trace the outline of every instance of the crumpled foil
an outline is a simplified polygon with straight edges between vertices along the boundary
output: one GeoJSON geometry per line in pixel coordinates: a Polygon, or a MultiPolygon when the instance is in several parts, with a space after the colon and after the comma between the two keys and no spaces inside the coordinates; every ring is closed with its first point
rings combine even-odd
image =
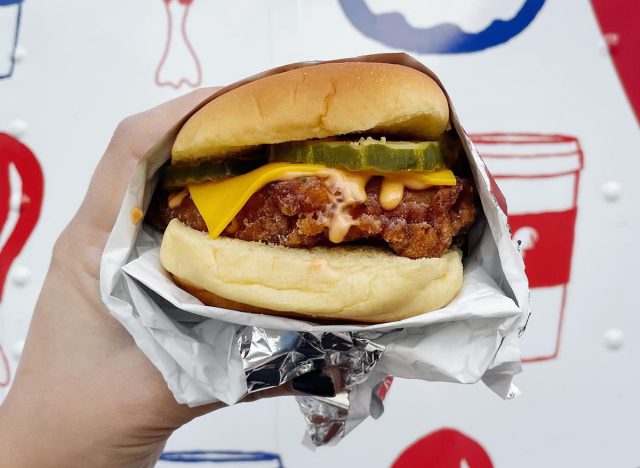
{"type": "Polygon", "coordinates": [[[333,397],[316,397],[308,396],[296,397],[307,424],[307,437],[315,446],[335,444],[344,436],[346,423],[349,411],[349,395],[354,386],[363,382],[367,379],[381,358],[385,347],[372,341],[387,333],[357,333],[353,332],[319,333],[284,331],[245,326],[237,329],[236,337],[246,376],[248,393],[269,389],[291,381],[297,377],[315,370],[331,368],[337,371],[341,377],[343,389],[333,397]]]}

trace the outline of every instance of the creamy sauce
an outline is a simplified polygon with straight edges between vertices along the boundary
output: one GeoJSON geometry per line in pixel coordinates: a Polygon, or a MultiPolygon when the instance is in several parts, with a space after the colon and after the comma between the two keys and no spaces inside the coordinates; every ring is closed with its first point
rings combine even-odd
{"type": "Polygon", "coordinates": [[[351,226],[358,223],[344,210],[349,206],[364,202],[367,197],[365,186],[373,174],[366,172],[352,172],[328,168],[317,172],[290,172],[280,177],[279,180],[290,180],[301,177],[317,177],[322,178],[332,197],[332,203],[328,205],[325,213],[320,214],[319,221],[324,223],[329,231],[328,236],[330,241],[334,243],[342,243],[351,226]]]}
{"type": "Polygon", "coordinates": [[[384,177],[382,181],[380,192],[380,204],[384,210],[393,210],[401,203],[404,193],[404,183],[400,181],[384,177]]]}
{"type": "MultiPolygon", "coordinates": [[[[409,174],[405,175],[395,174],[389,178],[391,178],[395,181],[403,184],[407,188],[414,190],[424,190],[434,185],[417,179],[409,174]]],[[[384,180],[388,179],[386,176],[384,180]]]]}
{"type": "Polygon", "coordinates": [[[334,243],[339,243],[343,241],[351,226],[358,223],[344,210],[351,205],[364,202],[367,198],[365,187],[371,175],[366,173],[351,173],[344,171],[333,169],[328,169],[320,173],[326,177],[324,182],[327,186],[332,194],[334,199],[333,203],[328,206],[328,211],[326,214],[329,240],[334,243]]]}
{"type": "Polygon", "coordinates": [[[353,218],[348,214],[344,212],[344,205],[340,205],[338,209],[331,215],[328,226],[329,230],[329,240],[334,243],[339,243],[343,241],[351,226],[356,224],[353,218]]]}
{"type": "Polygon", "coordinates": [[[144,214],[142,210],[138,207],[134,207],[131,211],[130,215],[132,223],[136,225],[141,221],[144,216],[144,214]]]}
{"type": "Polygon", "coordinates": [[[239,224],[235,217],[228,225],[225,230],[224,232],[230,235],[231,235],[237,232],[239,228],[239,224]]]}
{"type": "Polygon", "coordinates": [[[170,209],[174,209],[180,205],[184,199],[188,194],[188,190],[184,189],[183,190],[179,192],[175,192],[169,195],[168,200],[168,206],[170,209]]]}
{"type": "Polygon", "coordinates": [[[325,259],[316,259],[311,261],[310,260],[309,269],[312,270],[319,270],[327,267],[329,262],[325,259]]]}
{"type": "MultiPolygon", "coordinates": [[[[321,171],[312,173],[296,172],[291,172],[280,178],[280,180],[290,180],[295,178],[308,176],[322,178],[333,198],[332,202],[319,219],[327,226],[329,240],[334,243],[339,243],[343,242],[351,227],[358,224],[347,211],[347,207],[366,201],[367,197],[365,186],[373,175],[381,175],[370,172],[353,172],[328,168],[321,171]]],[[[394,174],[383,176],[380,192],[380,204],[384,210],[392,210],[399,206],[403,199],[405,187],[414,190],[423,190],[433,185],[417,179],[411,174],[394,174]]]]}

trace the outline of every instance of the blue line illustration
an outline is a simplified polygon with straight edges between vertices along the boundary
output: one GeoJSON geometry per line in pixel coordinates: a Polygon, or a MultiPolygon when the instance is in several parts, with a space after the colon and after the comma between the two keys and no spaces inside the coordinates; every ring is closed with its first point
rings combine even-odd
{"type": "Polygon", "coordinates": [[[22,8],[22,0],[0,0],[0,7],[13,5],[17,5],[16,22],[15,26],[15,30],[13,40],[13,45],[11,49],[9,70],[5,73],[0,73],[0,80],[8,78],[12,76],[15,65],[15,52],[17,47],[20,27],[21,22],[22,8]]]}
{"type": "Polygon", "coordinates": [[[345,14],[354,27],[366,36],[391,47],[426,54],[455,54],[475,52],[483,50],[505,43],[526,29],[535,18],[544,4],[546,0],[526,0],[524,4],[514,17],[508,20],[495,20],[483,30],[476,33],[466,32],[456,24],[444,23],[430,27],[422,28],[412,26],[401,13],[396,12],[377,14],[371,11],[365,0],[338,0],[345,14]]]}
{"type": "Polygon", "coordinates": [[[278,454],[267,452],[256,451],[214,450],[192,450],[190,451],[179,451],[165,452],[160,456],[159,460],[165,461],[195,463],[211,462],[216,463],[276,461],[278,468],[284,468],[281,458],[278,454]]]}

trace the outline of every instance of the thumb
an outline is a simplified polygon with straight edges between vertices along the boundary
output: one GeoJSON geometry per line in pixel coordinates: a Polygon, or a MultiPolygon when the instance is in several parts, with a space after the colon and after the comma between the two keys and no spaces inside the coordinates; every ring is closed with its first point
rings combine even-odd
{"type": "Polygon", "coordinates": [[[183,117],[198,104],[221,88],[202,88],[143,112],[126,118],[118,125],[110,142],[94,173],[86,196],[75,219],[101,232],[109,232],[114,224],[134,168],[144,155],[183,117]]]}

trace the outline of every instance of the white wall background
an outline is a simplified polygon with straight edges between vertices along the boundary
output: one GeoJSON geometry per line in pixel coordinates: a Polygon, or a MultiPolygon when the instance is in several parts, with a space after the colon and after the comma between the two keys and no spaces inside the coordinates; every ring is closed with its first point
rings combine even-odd
{"type": "MultiPolygon", "coordinates": [[[[225,409],[193,422],[176,432],[167,445],[168,450],[213,449],[264,450],[281,454],[285,466],[388,466],[413,441],[439,428],[453,427],[481,443],[497,467],[640,466],[637,389],[640,382],[640,310],[634,297],[640,253],[635,247],[640,225],[638,173],[640,169],[640,133],[603,42],[589,2],[549,0],[528,29],[506,44],[477,53],[456,55],[415,55],[440,75],[453,99],[463,123],[469,132],[515,132],[560,133],[578,137],[584,152],[572,269],[558,358],[528,365],[516,383],[525,392],[518,399],[504,403],[484,387],[396,380],[388,396],[385,415],[379,421],[367,421],[337,447],[310,452],[299,444],[305,425],[293,400],[279,399],[225,409]],[[613,203],[604,199],[601,186],[610,180],[620,183],[623,195],[613,203]],[[605,346],[604,333],[613,328],[623,332],[622,348],[613,350],[605,346]]],[[[92,172],[119,119],[190,90],[156,85],[153,78],[166,41],[166,17],[162,0],[90,2],[27,0],[24,4],[20,43],[22,57],[10,79],[0,80],[0,131],[16,131],[16,118],[27,124],[21,138],[38,157],[45,173],[45,195],[40,222],[14,265],[0,307],[0,339],[15,369],[32,310],[46,271],[52,245],[82,199],[92,172]],[[20,287],[15,280],[17,268],[30,270],[29,281],[20,287]]],[[[234,2],[194,0],[188,18],[188,32],[201,63],[203,85],[222,85],[273,66],[301,60],[334,58],[393,50],[360,34],[346,18],[337,0],[274,1],[246,0],[234,2]]],[[[405,10],[414,25],[423,26],[444,21],[456,21],[471,31],[481,29],[495,17],[510,18],[523,1],[501,1],[488,8],[483,2],[413,2],[369,1],[373,11],[405,10]]],[[[177,79],[183,70],[195,77],[193,64],[182,57],[168,59],[161,79],[177,79]]]]}

